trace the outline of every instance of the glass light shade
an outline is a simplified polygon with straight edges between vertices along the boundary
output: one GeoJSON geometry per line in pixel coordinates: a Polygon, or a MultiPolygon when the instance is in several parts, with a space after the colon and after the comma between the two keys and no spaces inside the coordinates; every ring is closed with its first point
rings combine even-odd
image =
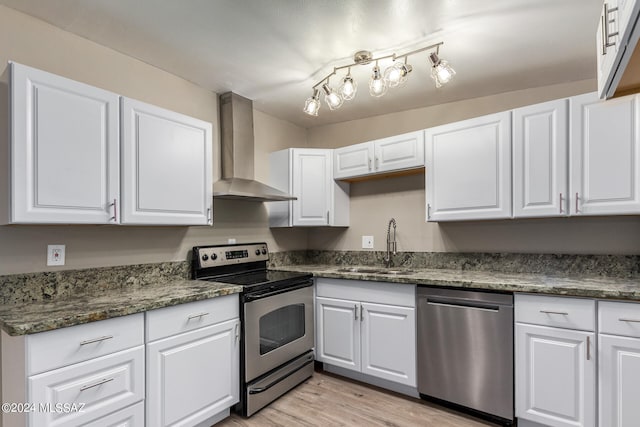
{"type": "Polygon", "coordinates": [[[337,109],[341,107],[343,103],[343,98],[336,92],[325,83],[322,87],[325,93],[325,101],[330,109],[331,110],[337,109]]]}
{"type": "Polygon", "coordinates": [[[410,65],[400,62],[395,62],[394,64],[386,69],[384,75],[384,79],[386,80],[389,87],[395,87],[403,85],[408,80],[408,74],[412,68],[410,65]]]}
{"type": "Polygon", "coordinates": [[[437,88],[439,88],[450,81],[452,77],[456,74],[455,70],[452,68],[446,60],[440,60],[436,54],[432,53],[429,58],[432,64],[431,76],[434,80],[437,88]]]}
{"type": "Polygon", "coordinates": [[[344,100],[350,100],[354,98],[357,91],[357,84],[349,74],[343,80],[341,85],[338,90],[339,94],[341,95],[344,100]]]}
{"type": "Polygon", "coordinates": [[[369,91],[371,96],[378,97],[385,95],[388,89],[387,81],[381,75],[379,67],[376,65],[373,70],[373,74],[369,83],[369,91]]]}
{"type": "Polygon", "coordinates": [[[320,106],[319,96],[319,92],[316,88],[313,95],[306,100],[305,105],[303,111],[307,114],[313,116],[317,116],[320,106]]]}

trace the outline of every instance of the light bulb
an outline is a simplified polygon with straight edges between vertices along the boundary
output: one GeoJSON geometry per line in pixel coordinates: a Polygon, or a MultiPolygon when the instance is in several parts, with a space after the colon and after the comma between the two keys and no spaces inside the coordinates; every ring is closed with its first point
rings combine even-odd
{"type": "Polygon", "coordinates": [[[305,105],[303,111],[307,114],[313,116],[317,116],[320,107],[319,94],[319,90],[314,88],[314,92],[312,96],[306,100],[305,105]]]}
{"type": "Polygon", "coordinates": [[[325,101],[331,110],[337,109],[341,107],[343,103],[342,97],[331,88],[330,88],[326,82],[322,87],[325,93],[325,101]]]}
{"type": "Polygon", "coordinates": [[[379,67],[376,65],[373,69],[373,73],[369,85],[369,89],[371,96],[380,97],[387,93],[388,86],[386,80],[382,78],[379,67]]]}
{"type": "Polygon", "coordinates": [[[447,61],[439,59],[436,53],[432,53],[429,57],[432,64],[431,76],[434,80],[436,85],[438,88],[450,81],[452,77],[456,74],[455,70],[451,67],[447,61]]]}
{"type": "Polygon", "coordinates": [[[357,91],[357,84],[349,74],[343,79],[343,81],[341,85],[338,90],[338,91],[344,100],[350,100],[354,98],[357,91]]]}
{"type": "Polygon", "coordinates": [[[408,77],[408,73],[412,70],[411,66],[405,63],[399,62],[395,62],[394,64],[386,69],[384,75],[384,79],[386,80],[389,87],[396,87],[402,85],[407,81],[408,77]]]}

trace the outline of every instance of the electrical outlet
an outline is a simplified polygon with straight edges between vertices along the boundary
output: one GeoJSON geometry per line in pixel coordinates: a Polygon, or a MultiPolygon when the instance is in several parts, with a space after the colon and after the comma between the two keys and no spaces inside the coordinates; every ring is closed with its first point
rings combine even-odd
{"type": "Polygon", "coordinates": [[[47,266],[61,266],[65,265],[65,245],[47,245],[47,266]]]}
{"type": "Polygon", "coordinates": [[[236,239],[234,238],[228,238],[228,244],[236,244],[236,239]]]}
{"type": "Polygon", "coordinates": [[[374,237],[372,236],[362,236],[362,248],[365,249],[373,249],[374,247],[374,237]]]}

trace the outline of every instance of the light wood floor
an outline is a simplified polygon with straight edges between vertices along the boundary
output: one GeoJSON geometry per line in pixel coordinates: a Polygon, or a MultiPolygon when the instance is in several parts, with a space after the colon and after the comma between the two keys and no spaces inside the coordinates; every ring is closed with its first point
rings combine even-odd
{"type": "Polygon", "coordinates": [[[368,386],[325,373],[314,372],[314,376],[250,418],[246,419],[235,414],[215,426],[218,427],[244,427],[283,426],[287,427],[318,426],[346,426],[423,427],[477,427],[494,425],[448,409],[426,402],[368,386]]]}

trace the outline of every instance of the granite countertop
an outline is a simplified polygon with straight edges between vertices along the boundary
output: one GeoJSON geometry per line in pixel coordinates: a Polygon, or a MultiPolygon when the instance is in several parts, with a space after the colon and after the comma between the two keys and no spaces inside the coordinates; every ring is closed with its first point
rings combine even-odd
{"type": "MultiPolygon", "coordinates": [[[[344,265],[327,265],[310,264],[306,265],[282,265],[277,267],[278,270],[311,273],[317,277],[389,282],[401,284],[413,284],[502,291],[511,292],[523,292],[609,299],[616,299],[640,301],[640,279],[599,276],[570,276],[523,273],[508,273],[487,271],[465,270],[410,268],[411,273],[405,274],[364,273],[339,271],[346,269],[344,265]]],[[[376,267],[368,266],[349,266],[349,268],[371,269],[376,267]]],[[[384,271],[384,266],[378,268],[384,271]]]]}
{"type": "Polygon", "coordinates": [[[105,290],[81,292],[75,295],[58,298],[53,300],[0,305],[0,327],[10,335],[21,335],[37,333],[100,320],[147,311],[154,309],[242,292],[241,286],[195,280],[188,280],[181,277],[169,277],[152,284],[120,288],[114,286],[105,290]]]}

